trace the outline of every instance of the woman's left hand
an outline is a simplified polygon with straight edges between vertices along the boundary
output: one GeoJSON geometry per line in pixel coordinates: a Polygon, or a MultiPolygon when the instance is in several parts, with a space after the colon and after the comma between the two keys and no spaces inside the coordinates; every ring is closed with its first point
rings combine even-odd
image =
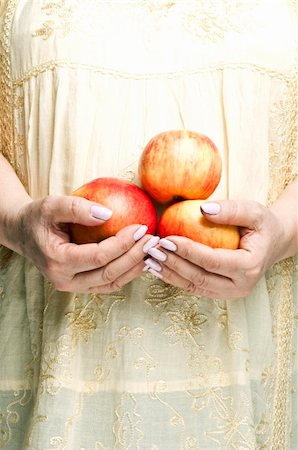
{"type": "Polygon", "coordinates": [[[214,203],[205,203],[205,212],[202,211],[207,219],[215,223],[239,225],[241,237],[239,249],[235,250],[212,248],[181,236],[169,236],[165,239],[161,239],[157,247],[149,251],[150,258],[144,262],[150,272],[161,278],[167,283],[183,289],[191,294],[221,299],[226,298],[237,298],[247,296],[268,268],[283,257],[286,251],[287,239],[286,232],[282,218],[264,206],[254,201],[239,201],[226,200],[214,203]]]}

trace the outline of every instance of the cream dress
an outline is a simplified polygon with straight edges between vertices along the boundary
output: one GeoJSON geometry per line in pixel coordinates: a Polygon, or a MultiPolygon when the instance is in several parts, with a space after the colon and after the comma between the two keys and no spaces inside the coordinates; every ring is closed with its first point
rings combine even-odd
{"type": "MultiPolygon", "coordinates": [[[[11,162],[33,198],[54,194],[70,194],[73,189],[94,178],[107,175],[132,179],[137,183],[137,163],[141,151],[152,136],[164,130],[186,128],[208,135],[221,151],[224,169],[221,182],[213,198],[253,199],[269,205],[293,177],[296,169],[294,144],[295,132],[294,72],[296,61],[295,22],[295,1],[279,0],[117,0],[1,0],[1,24],[0,111],[2,152],[11,162]]],[[[297,296],[293,259],[286,260],[269,271],[247,298],[221,301],[189,295],[149,275],[143,276],[111,295],[78,295],[56,292],[37,270],[20,257],[1,248],[0,258],[0,448],[7,450],[209,450],[297,449],[294,356],[294,305],[297,296]]]]}

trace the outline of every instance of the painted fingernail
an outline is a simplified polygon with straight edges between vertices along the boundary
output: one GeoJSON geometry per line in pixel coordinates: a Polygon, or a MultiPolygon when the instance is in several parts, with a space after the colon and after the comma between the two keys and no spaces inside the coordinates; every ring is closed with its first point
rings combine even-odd
{"type": "Polygon", "coordinates": [[[161,251],[155,248],[150,248],[148,252],[149,255],[153,257],[159,261],[163,261],[162,262],[166,261],[167,257],[167,255],[161,251]]]}
{"type": "Polygon", "coordinates": [[[109,209],[101,206],[93,205],[91,208],[91,215],[95,218],[103,220],[108,220],[112,215],[112,211],[109,209]]]}
{"type": "Polygon", "coordinates": [[[160,238],[159,244],[164,248],[170,251],[175,251],[177,250],[177,246],[171,241],[167,239],[163,238],[161,240],[160,238]]]}
{"type": "Polygon", "coordinates": [[[144,261],[146,266],[147,265],[150,268],[160,272],[162,269],[161,265],[156,261],[151,258],[149,258],[144,261]]]}
{"type": "Polygon", "coordinates": [[[220,211],[220,205],[217,203],[208,202],[202,204],[201,207],[202,212],[207,213],[205,214],[215,215],[219,213],[220,211]]]}
{"type": "Polygon", "coordinates": [[[149,250],[153,247],[158,244],[160,238],[158,237],[160,236],[154,236],[148,241],[147,241],[143,248],[144,253],[148,253],[149,250]]]}
{"type": "Polygon", "coordinates": [[[151,268],[148,270],[152,275],[153,275],[161,279],[163,278],[162,274],[159,272],[151,268]]]}
{"type": "Polygon", "coordinates": [[[141,239],[146,233],[148,229],[149,228],[145,225],[141,225],[143,226],[140,226],[134,234],[133,237],[135,241],[137,241],[141,239]]]}

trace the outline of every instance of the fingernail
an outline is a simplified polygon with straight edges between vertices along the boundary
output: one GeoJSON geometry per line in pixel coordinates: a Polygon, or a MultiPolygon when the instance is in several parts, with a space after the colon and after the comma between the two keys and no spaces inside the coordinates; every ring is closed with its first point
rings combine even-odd
{"type": "Polygon", "coordinates": [[[207,202],[202,204],[201,207],[202,212],[207,213],[205,214],[215,215],[219,213],[220,211],[220,205],[217,203],[212,203],[207,202]]]}
{"type": "Polygon", "coordinates": [[[148,270],[152,275],[153,275],[161,279],[163,278],[162,274],[159,272],[151,268],[148,270]]]}
{"type": "Polygon", "coordinates": [[[144,253],[148,253],[149,249],[150,249],[156,245],[158,244],[160,238],[158,237],[160,236],[154,236],[148,241],[147,241],[143,248],[144,253]]]}
{"type": "Polygon", "coordinates": [[[140,226],[134,234],[133,237],[135,241],[137,241],[141,239],[146,233],[148,229],[149,228],[145,225],[141,225],[143,226],[140,226]]]}
{"type": "Polygon", "coordinates": [[[159,244],[164,248],[171,251],[176,251],[177,249],[177,248],[176,244],[175,244],[169,240],[164,238],[162,238],[161,240],[160,238],[159,244]]]}
{"type": "Polygon", "coordinates": [[[107,220],[108,219],[112,216],[112,212],[110,209],[103,207],[95,205],[94,204],[91,208],[91,215],[95,218],[103,220],[107,220]]]}
{"type": "Polygon", "coordinates": [[[144,261],[145,265],[149,266],[148,267],[160,272],[162,269],[161,265],[156,261],[151,258],[149,258],[144,261]]]}
{"type": "Polygon", "coordinates": [[[158,260],[163,262],[166,261],[167,257],[167,255],[161,251],[155,248],[150,248],[148,252],[148,254],[158,260]]]}

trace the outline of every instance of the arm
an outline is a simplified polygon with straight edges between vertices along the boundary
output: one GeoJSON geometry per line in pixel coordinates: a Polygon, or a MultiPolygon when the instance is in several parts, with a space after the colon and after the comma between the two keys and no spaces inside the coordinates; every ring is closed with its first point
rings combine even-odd
{"type": "Polygon", "coordinates": [[[5,158],[0,153],[0,191],[1,195],[0,210],[0,244],[1,244],[15,251],[20,253],[21,250],[17,244],[14,235],[14,228],[13,223],[21,207],[32,201],[31,197],[28,194],[11,166],[5,158]]]}
{"type": "Polygon", "coordinates": [[[91,226],[101,225],[105,220],[99,217],[102,206],[82,198],[69,196],[50,196],[32,201],[12,168],[0,154],[0,190],[1,194],[0,213],[0,243],[23,255],[28,261],[34,264],[47,279],[53,283],[54,287],[60,291],[106,293],[116,291],[142,274],[144,256],[146,247],[150,246],[150,235],[145,235],[148,227],[135,224],[124,228],[115,235],[101,242],[82,245],[77,245],[70,242],[67,224],[73,222],[91,226]]]}
{"type": "MultiPolygon", "coordinates": [[[[212,203],[207,215],[207,207],[204,216],[214,223],[236,225],[240,227],[241,234],[240,247],[236,250],[213,249],[180,236],[170,236],[166,239],[162,239],[159,244],[159,253],[148,251],[156,258],[160,258],[158,267],[155,260],[153,266],[159,268],[157,274],[153,268],[148,270],[166,281],[195,295],[203,295],[213,298],[238,298],[248,295],[261,277],[274,263],[291,256],[295,255],[298,249],[297,181],[286,188],[270,209],[254,201],[241,201],[225,200],[212,203]],[[161,250],[164,255],[160,254],[161,250]]],[[[202,205],[202,209],[209,204],[207,202],[202,205]]],[[[150,258],[145,263],[150,265],[150,258]]]]}
{"type": "Polygon", "coordinates": [[[287,187],[280,196],[274,203],[270,209],[275,216],[280,220],[283,227],[283,241],[281,244],[279,253],[276,260],[280,260],[295,255],[298,251],[298,180],[297,180],[287,186],[287,187]]]}

